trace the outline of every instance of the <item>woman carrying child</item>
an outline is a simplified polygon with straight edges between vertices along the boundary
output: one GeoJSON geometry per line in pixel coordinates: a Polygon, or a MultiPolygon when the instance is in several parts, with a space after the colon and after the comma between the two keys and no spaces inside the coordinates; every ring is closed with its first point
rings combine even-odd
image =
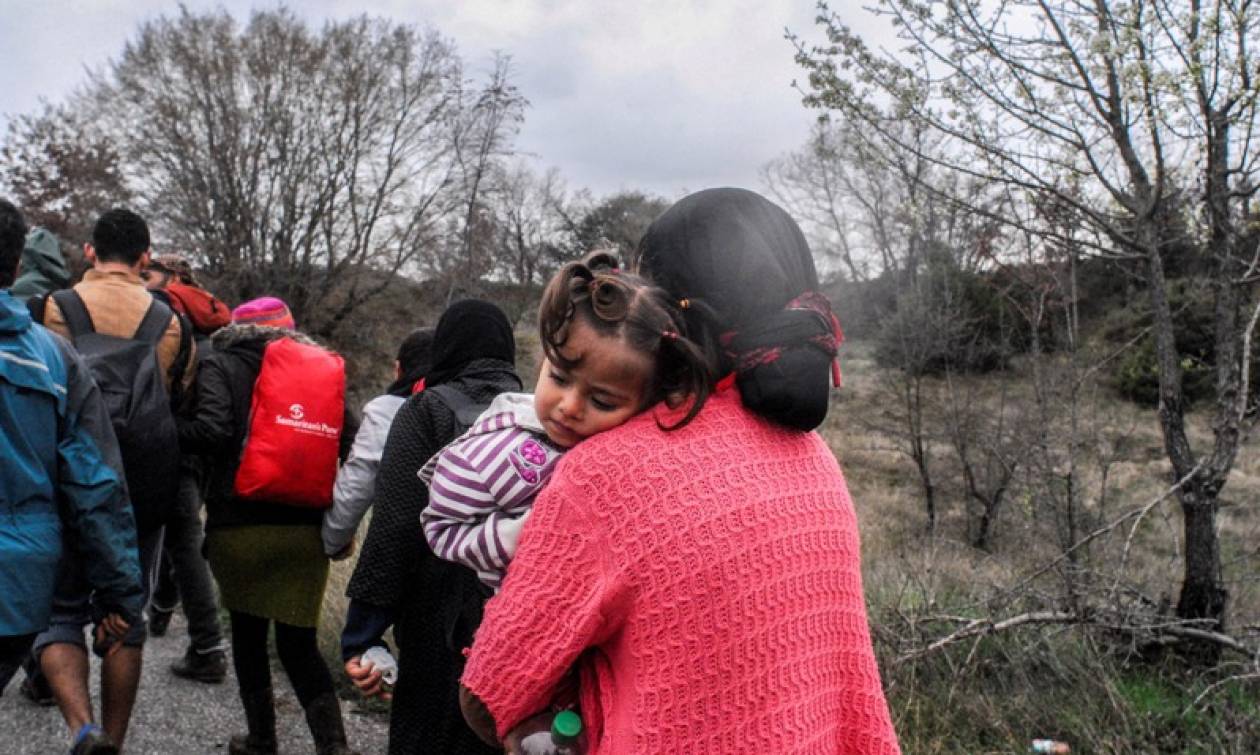
{"type": "MultiPolygon", "coordinates": [[[[488,604],[462,679],[465,716],[482,737],[517,751],[517,724],[551,705],[570,667],[578,665],[581,709],[593,754],[855,753],[889,755],[899,752],[875,661],[862,591],[857,521],[844,479],[831,451],[813,429],[825,418],[839,333],[801,231],[784,211],[753,192],[718,188],[683,198],[653,223],[640,245],[644,274],[665,289],[683,318],[678,334],[715,360],[717,378],[698,390],[683,389],[622,424],[578,444],[564,456],[532,507],[502,589],[488,604]]],[[[578,329],[555,349],[566,364],[586,365],[601,343],[578,329]]]]}
{"type": "Polygon", "coordinates": [[[427,500],[427,490],[416,474],[421,466],[462,431],[456,409],[447,400],[454,394],[483,407],[500,393],[522,389],[514,367],[515,343],[510,323],[498,306],[469,299],[452,304],[439,318],[432,344],[432,363],[425,379],[426,389],[409,397],[392,420],[376,477],[372,518],[347,594],[351,599],[342,636],[342,652],[347,674],[365,695],[381,694],[381,673],[361,661],[364,652],[382,644],[382,635],[393,624],[398,645],[399,672],[390,713],[389,752],[393,755],[420,753],[459,753],[463,755],[493,755],[501,750],[483,744],[464,723],[458,703],[458,681],[464,662],[463,651],[480,621],[482,605],[488,592],[469,569],[435,558],[424,541],[419,518],[427,500]]]}

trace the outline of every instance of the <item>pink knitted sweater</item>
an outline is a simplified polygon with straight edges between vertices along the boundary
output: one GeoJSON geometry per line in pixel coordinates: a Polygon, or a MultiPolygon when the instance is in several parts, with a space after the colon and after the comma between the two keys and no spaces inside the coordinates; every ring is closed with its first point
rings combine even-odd
{"type": "Polygon", "coordinates": [[[715,394],[696,419],[680,431],[661,431],[652,411],[578,445],[562,459],[548,487],[538,496],[501,592],[488,603],[462,682],[486,704],[503,733],[545,706],[559,680],[576,662],[581,673],[581,711],[596,754],[899,753],[873,653],[862,590],[857,522],[839,465],[819,435],[782,430],[744,410],[734,389],[715,394]]]}

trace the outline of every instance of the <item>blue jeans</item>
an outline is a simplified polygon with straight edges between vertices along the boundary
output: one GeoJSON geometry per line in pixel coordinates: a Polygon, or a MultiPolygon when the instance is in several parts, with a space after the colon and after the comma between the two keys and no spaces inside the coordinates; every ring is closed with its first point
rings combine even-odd
{"type": "MultiPolygon", "coordinates": [[[[93,594],[75,554],[67,553],[60,564],[53,600],[49,627],[36,637],[33,650],[37,658],[48,645],[65,643],[87,648],[83,632],[88,625],[103,618],[103,611],[93,602],[93,594]]],[[[145,610],[147,616],[148,605],[156,579],[156,573],[163,537],[163,528],[139,535],[139,554],[145,610]]],[[[125,646],[142,647],[147,636],[147,620],[143,617],[130,627],[122,641],[125,646]]]]}

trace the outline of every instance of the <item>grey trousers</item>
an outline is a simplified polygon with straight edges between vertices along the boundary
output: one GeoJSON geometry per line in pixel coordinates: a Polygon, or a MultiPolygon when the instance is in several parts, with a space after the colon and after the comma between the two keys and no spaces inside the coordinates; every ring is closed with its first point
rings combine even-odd
{"type": "Polygon", "coordinates": [[[181,474],[178,496],[167,522],[162,561],[158,576],[158,586],[153,596],[152,610],[167,612],[173,611],[177,603],[182,605],[189,627],[190,645],[195,652],[206,653],[227,648],[220,621],[215,585],[202,550],[204,530],[200,515],[202,504],[197,474],[185,469],[181,474]]]}

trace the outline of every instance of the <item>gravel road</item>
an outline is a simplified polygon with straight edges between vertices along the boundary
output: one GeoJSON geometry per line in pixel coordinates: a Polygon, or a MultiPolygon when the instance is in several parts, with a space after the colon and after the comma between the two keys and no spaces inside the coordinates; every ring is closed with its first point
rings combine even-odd
{"type": "MultiPolygon", "coordinates": [[[[244,716],[237,695],[236,682],[230,671],[226,683],[213,685],[179,679],[169,672],[168,666],[182,656],[187,644],[186,625],[178,611],[165,637],[151,638],[146,646],[142,680],[124,751],[130,755],[226,755],[229,735],[245,732],[244,716]]],[[[23,675],[20,671],[0,697],[0,753],[7,755],[45,755],[68,752],[69,733],[56,707],[38,707],[21,695],[18,687],[23,675]]],[[[281,670],[272,669],[277,692],[277,712],[280,752],[284,755],[311,753],[314,749],[301,709],[281,670]]],[[[365,755],[387,751],[387,718],[383,713],[362,711],[356,703],[342,700],[350,744],[365,755]]],[[[94,660],[93,695],[99,706],[97,674],[99,667],[94,660]]]]}

